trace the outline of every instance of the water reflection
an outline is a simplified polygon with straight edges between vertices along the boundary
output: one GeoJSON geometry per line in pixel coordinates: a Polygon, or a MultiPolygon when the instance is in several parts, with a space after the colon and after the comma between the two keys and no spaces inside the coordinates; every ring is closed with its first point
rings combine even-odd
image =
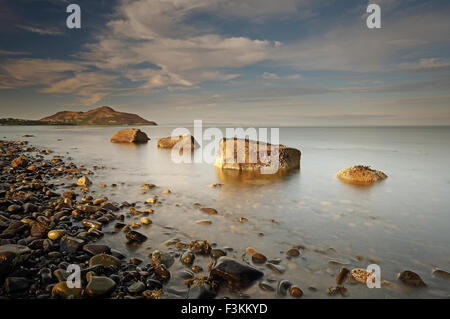
{"type": "Polygon", "coordinates": [[[274,174],[262,174],[257,171],[243,171],[228,169],[224,169],[216,167],[215,168],[216,175],[219,181],[225,184],[232,184],[255,185],[266,185],[281,181],[300,172],[300,169],[284,170],[278,170],[278,172],[274,174]]]}

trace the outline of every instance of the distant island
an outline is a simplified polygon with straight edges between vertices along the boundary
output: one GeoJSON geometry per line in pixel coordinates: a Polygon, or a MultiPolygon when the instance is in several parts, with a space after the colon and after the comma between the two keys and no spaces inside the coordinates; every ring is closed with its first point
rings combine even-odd
{"type": "Polygon", "coordinates": [[[30,120],[7,118],[0,119],[0,125],[108,125],[112,126],[129,125],[157,125],[155,122],[147,120],[135,114],[116,111],[110,107],[106,106],[104,106],[85,112],[61,111],[51,116],[45,117],[39,120],[30,120]]]}

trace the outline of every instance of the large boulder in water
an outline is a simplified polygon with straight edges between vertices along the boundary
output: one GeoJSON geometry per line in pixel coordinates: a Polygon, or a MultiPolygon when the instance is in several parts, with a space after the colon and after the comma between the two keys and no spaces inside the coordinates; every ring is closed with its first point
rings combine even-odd
{"type": "Polygon", "coordinates": [[[298,169],[300,165],[301,152],[299,150],[282,145],[278,145],[243,139],[232,138],[232,139],[223,138],[220,142],[214,166],[221,169],[228,169],[246,172],[258,172],[264,174],[275,174],[281,172],[285,172],[294,169],[298,169]]]}
{"type": "Polygon", "coordinates": [[[214,267],[210,273],[210,278],[217,281],[226,283],[229,287],[240,289],[244,289],[248,287],[253,284],[253,282],[261,278],[264,274],[259,270],[251,266],[232,258],[228,257],[220,257],[214,267]]]}
{"type": "Polygon", "coordinates": [[[143,132],[138,129],[124,129],[115,133],[112,137],[110,141],[113,143],[146,143],[149,139],[147,135],[143,132]]]}
{"type": "Polygon", "coordinates": [[[385,179],[387,178],[387,175],[380,171],[371,169],[369,166],[354,166],[349,168],[344,169],[338,172],[336,175],[339,179],[345,182],[353,184],[365,185],[369,185],[385,179]]]}
{"type": "Polygon", "coordinates": [[[174,136],[162,138],[159,139],[157,144],[159,148],[171,149],[176,148],[174,149],[187,150],[191,150],[195,149],[198,145],[193,136],[189,134],[183,134],[185,135],[174,136]]]}

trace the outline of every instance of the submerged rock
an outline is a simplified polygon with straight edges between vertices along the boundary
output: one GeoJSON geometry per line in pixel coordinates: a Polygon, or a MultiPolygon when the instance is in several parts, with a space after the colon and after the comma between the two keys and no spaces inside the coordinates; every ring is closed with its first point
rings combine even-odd
{"type": "Polygon", "coordinates": [[[253,282],[261,278],[264,274],[259,270],[249,265],[243,263],[235,259],[225,256],[218,259],[217,263],[211,271],[210,274],[210,278],[217,281],[224,282],[230,286],[235,288],[242,289],[246,288],[253,284],[253,282]]]}
{"type": "Polygon", "coordinates": [[[398,279],[403,283],[408,286],[413,287],[425,287],[426,285],[425,283],[419,275],[414,272],[407,270],[402,272],[398,275],[398,279]]]}
{"type": "Polygon", "coordinates": [[[185,150],[191,150],[195,149],[198,145],[198,144],[192,135],[186,134],[177,136],[161,138],[159,139],[157,144],[159,148],[172,149],[172,148],[176,149],[185,150]]]}
{"type": "Polygon", "coordinates": [[[220,143],[215,161],[214,166],[221,169],[229,169],[241,171],[258,171],[265,174],[274,174],[280,171],[285,171],[298,168],[300,167],[300,161],[301,153],[299,150],[282,145],[276,145],[245,139],[229,139],[223,138],[220,143]]]}
{"type": "Polygon", "coordinates": [[[149,139],[147,135],[143,132],[138,129],[134,129],[130,128],[131,129],[124,129],[117,132],[113,135],[110,141],[113,143],[146,143],[149,139]]]}
{"type": "Polygon", "coordinates": [[[341,180],[348,183],[364,185],[369,185],[385,179],[387,178],[387,175],[380,171],[371,169],[369,166],[352,166],[354,167],[347,168],[340,171],[335,175],[341,180]]]}

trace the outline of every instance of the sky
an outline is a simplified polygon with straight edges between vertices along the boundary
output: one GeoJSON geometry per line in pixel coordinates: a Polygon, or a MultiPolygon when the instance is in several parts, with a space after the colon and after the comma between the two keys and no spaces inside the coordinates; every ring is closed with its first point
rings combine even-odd
{"type": "Polygon", "coordinates": [[[108,105],[119,111],[135,113],[161,124],[192,124],[194,120],[203,120],[204,124],[255,126],[450,125],[450,1],[381,0],[71,0],[0,0],[0,117],[38,119],[62,110],[85,111],[99,106],[108,105]],[[72,2],[81,7],[81,29],[68,29],[66,8],[72,2]],[[381,29],[368,29],[366,8],[372,2],[381,7],[381,29]]]}

